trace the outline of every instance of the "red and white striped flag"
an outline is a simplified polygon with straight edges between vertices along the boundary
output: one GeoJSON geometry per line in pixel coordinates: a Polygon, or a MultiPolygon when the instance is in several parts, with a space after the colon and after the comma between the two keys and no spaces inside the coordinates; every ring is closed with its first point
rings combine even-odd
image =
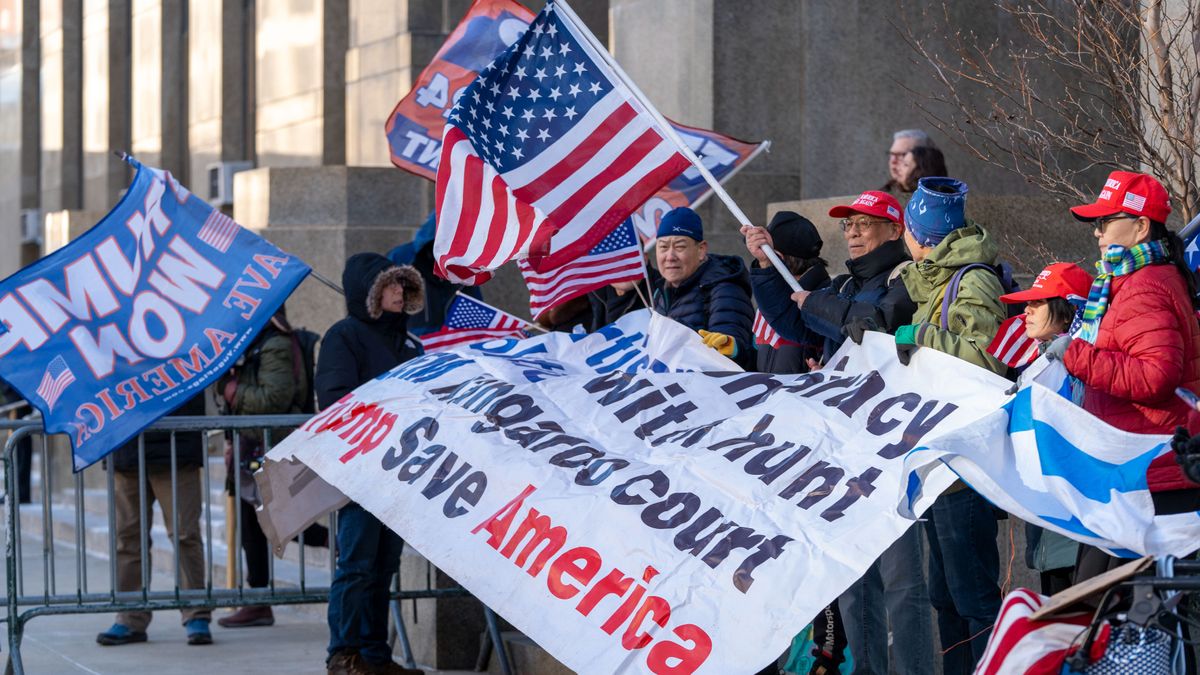
{"type": "Polygon", "coordinates": [[[547,272],[587,253],[659,189],[691,164],[596,46],[595,39],[561,0],[549,0],[521,38],[491,63],[463,93],[448,117],[437,176],[436,201],[438,229],[434,247],[438,274],[458,283],[479,284],[491,277],[491,270],[514,258],[527,258],[534,271],[547,272]]]}
{"type": "Polygon", "coordinates": [[[615,283],[640,280],[645,276],[644,257],[635,228],[631,220],[626,220],[586,255],[545,273],[538,273],[525,261],[519,261],[519,266],[530,293],[530,313],[536,320],[548,309],[601,287],[615,283]]]}
{"type": "Polygon", "coordinates": [[[775,332],[767,322],[760,312],[756,310],[752,328],[757,345],[766,345],[775,348],[787,345],[797,345],[797,343],[784,339],[775,332]]]}
{"type": "Polygon", "coordinates": [[[458,294],[449,307],[445,324],[440,330],[420,337],[424,350],[428,353],[450,349],[458,346],[487,340],[512,338],[521,339],[529,336],[523,330],[527,322],[468,296],[458,294]]]}
{"type": "Polygon", "coordinates": [[[987,348],[988,352],[998,360],[1010,367],[1017,368],[1027,365],[1038,357],[1038,341],[1032,338],[1027,337],[1025,329],[1024,314],[1009,318],[1001,324],[995,336],[987,348]]]}
{"type": "Polygon", "coordinates": [[[1007,595],[1003,602],[994,629],[982,658],[976,666],[975,675],[999,675],[1007,673],[1022,673],[1026,675],[1056,675],[1061,671],[1064,659],[1069,654],[1073,642],[1089,625],[1091,618],[1090,612],[1056,617],[1042,621],[1034,621],[1028,618],[1047,602],[1048,598],[1023,588],[1018,588],[1007,595]]]}

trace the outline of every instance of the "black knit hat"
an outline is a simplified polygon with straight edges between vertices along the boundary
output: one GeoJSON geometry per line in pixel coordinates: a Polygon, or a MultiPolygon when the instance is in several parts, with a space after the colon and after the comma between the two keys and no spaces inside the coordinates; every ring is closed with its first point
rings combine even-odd
{"type": "Polygon", "coordinates": [[[775,250],[780,253],[802,259],[815,258],[819,256],[823,243],[819,233],[813,223],[806,218],[792,211],[782,211],[775,214],[767,228],[774,243],[775,250]]]}

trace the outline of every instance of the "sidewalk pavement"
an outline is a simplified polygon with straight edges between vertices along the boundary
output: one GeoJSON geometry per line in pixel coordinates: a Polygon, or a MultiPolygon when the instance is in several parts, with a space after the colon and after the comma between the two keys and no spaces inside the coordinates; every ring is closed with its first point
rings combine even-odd
{"type": "MultiPolygon", "coordinates": [[[[113,647],[99,646],[94,637],[113,623],[114,616],[110,613],[43,616],[28,621],[21,649],[25,671],[33,675],[51,674],[138,675],[217,673],[221,675],[263,675],[279,673],[324,674],[325,647],[328,639],[324,604],[275,607],[276,624],[272,627],[225,629],[218,626],[215,619],[232,611],[228,609],[215,610],[212,627],[214,645],[188,646],[178,612],[158,612],[148,630],[149,642],[113,647]]],[[[26,583],[25,594],[40,593],[43,587],[41,542],[23,533],[23,564],[26,583]]],[[[55,573],[60,594],[75,585],[74,549],[57,545],[55,573]]],[[[108,559],[89,556],[86,563],[91,592],[102,592],[108,588],[108,559]]],[[[168,575],[157,574],[152,585],[156,589],[170,590],[168,575]]],[[[5,631],[0,657],[7,662],[7,635],[5,631]]]]}

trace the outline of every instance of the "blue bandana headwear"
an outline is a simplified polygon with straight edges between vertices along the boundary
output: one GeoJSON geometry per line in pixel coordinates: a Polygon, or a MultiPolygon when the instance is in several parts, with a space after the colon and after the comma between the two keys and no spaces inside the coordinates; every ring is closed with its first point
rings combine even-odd
{"type": "Polygon", "coordinates": [[[687,236],[699,242],[704,240],[702,222],[698,214],[688,207],[678,207],[665,214],[659,224],[657,231],[657,237],[678,236],[687,236]]]}
{"type": "Polygon", "coordinates": [[[926,177],[919,180],[918,185],[906,207],[905,224],[918,244],[928,247],[936,246],[953,230],[963,227],[966,223],[964,214],[965,200],[968,189],[966,184],[956,179],[944,177],[926,177]]]}

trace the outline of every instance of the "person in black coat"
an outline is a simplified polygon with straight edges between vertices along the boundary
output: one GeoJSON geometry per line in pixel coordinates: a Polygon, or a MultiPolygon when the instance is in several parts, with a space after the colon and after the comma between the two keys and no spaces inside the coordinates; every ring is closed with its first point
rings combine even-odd
{"type": "Polygon", "coordinates": [[[755,362],[752,327],[754,312],[750,297],[750,279],[745,265],[739,257],[710,254],[704,238],[701,220],[694,211],[686,207],[679,207],[667,213],[659,224],[655,248],[660,282],[655,283],[652,302],[654,310],[700,333],[706,344],[746,368],[755,362]]]}
{"type": "MultiPolygon", "coordinates": [[[[410,266],[396,266],[386,257],[373,253],[359,253],[348,259],[342,278],[349,315],[332,326],[323,337],[314,378],[319,408],[326,408],[360,385],[421,353],[419,346],[407,336],[407,316],[422,310],[425,292],[420,273],[410,266]]],[[[392,662],[388,640],[388,608],[390,580],[398,568],[403,543],[397,535],[353,501],[339,511],[337,533],[338,557],[330,592],[328,619],[330,633],[327,663],[327,673],[388,672],[412,672],[392,662]]]]}
{"type": "Polygon", "coordinates": [[[840,218],[849,253],[848,273],[837,276],[820,288],[810,288],[795,293],[769,264],[761,249],[762,244],[772,244],[772,237],[764,228],[743,227],[742,232],[747,238],[747,247],[760,264],[751,273],[754,296],[765,319],[783,338],[794,342],[819,341],[823,344],[823,359],[829,359],[849,335],[860,337],[864,328],[892,333],[896,327],[909,323],[915,308],[898,273],[910,260],[901,237],[904,231],[902,211],[894,197],[881,191],[864,192],[852,205],[831,208],[830,216],[840,218]]]}
{"type": "MultiPolygon", "coordinates": [[[[752,271],[753,294],[766,321],[785,339],[801,342],[815,338],[823,342],[823,361],[827,362],[848,336],[860,343],[865,330],[893,331],[899,326],[909,324],[915,309],[899,273],[910,260],[902,238],[904,231],[903,211],[895,197],[882,191],[867,191],[849,205],[833,207],[828,215],[840,219],[848,249],[847,274],[839,275],[822,287],[793,292],[778,273],[769,267],[761,246],[774,244],[770,233],[762,228],[742,227],[748,249],[761,266],[752,271]]],[[[922,668],[933,661],[932,632],[922,550],[917,528],[911,528],[839,598],[840,613],[855,666],[869,672],[888,672],[888,618],[893,628],[897,671],[914,673],[912,663],[922,668]]]]}
{"type": "MultiPolygon", "coordinates": [[[[827,262],[820,257],[823,241],[812,222],[795,212],[781,211],[774,216],[767,228],[774,241],[776,252],[803,288],[818,288],[828,282],[827,262]]],[[[821,357],[822,341],[803,343],[781,340],[779,345],[774,347],[761,342],[757,344],[757,372],[780,374],[795,374],[808,372],[811,364],[821,357]]],[[[756,259],[751,265],[751,269],[763,268],[756,259]]]]}

